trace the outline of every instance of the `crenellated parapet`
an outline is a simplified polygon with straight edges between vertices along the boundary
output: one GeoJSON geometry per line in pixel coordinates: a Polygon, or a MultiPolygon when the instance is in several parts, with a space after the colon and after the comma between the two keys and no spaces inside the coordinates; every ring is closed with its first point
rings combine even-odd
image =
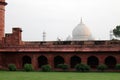
{"type": "MultiPolygon", "coordinates": [[[[46,42],[41,41],[35,42],[36,41],[31,42],[27,41],[29,42],[22,42],[22,44],[12,44],[12,43],[13,42],[8,42],[6,43],[11,43],[11,44],[8,45],[8,44],[3,47],[4,48],[3,51],[22,52],[111,52],[109,51],[114,52],[119,52],[120,50],[120,41],[44,41],[46,42]]],[[[11,40],[8,38],[8,39],[6,38],[7,40],[11,40]]]]}
{"type": "Polygon", "coordinates": [[[12,33],[6,33],[4,38],[3,39],[3,44],[4,48],[6,46],[18,46],[22,44],[21,34],[22,32],[21,28],[13,28],[12,31],[12,33]]]}

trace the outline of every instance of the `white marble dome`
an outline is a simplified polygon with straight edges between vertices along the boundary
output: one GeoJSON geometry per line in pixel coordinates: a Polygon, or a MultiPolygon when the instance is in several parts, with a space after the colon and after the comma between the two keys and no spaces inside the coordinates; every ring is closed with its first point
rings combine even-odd
{"type": "Polygon", "coordinates": [[[72,34],[72,40],[93,40],[91,33],[88,27],[84,24],[83,23],[81,18],[81,22],[73,29],[72,34]]]}

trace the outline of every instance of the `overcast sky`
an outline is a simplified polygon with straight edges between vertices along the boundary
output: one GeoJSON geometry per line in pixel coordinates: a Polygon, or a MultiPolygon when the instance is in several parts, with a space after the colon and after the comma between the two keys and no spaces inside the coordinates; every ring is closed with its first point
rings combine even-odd
{"type": "Polygon", "coordinates": [[[46,33],[46,40],[56,40],[58,36],[61,40],[65,40],[68,35],[72,35],[72,31],[77,25],[80,21],[81,17],[83,18],[83,22],[88,26],[92,33],[95,39],[109,40],[109,31],[118,25],[120,25],[120,0],[6,0],[7,3],[8,1],[8,5],[6,7],[6,25],[5,29],[6,33],[11,33],[13,27],[18,27],[22,28],[23,31],[22,36],[22,40],[26,41],[30,40],[31,41],[41,41],[42,39],[42,34],[44,30],[46,33]]]}

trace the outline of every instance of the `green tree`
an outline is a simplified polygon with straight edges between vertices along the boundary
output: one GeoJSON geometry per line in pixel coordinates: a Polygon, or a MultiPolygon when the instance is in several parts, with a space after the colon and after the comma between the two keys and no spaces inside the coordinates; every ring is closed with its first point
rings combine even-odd
{"type": "Polygon", "coordinates": [[[9,71],[16,71],[16,65],[14,64],[9,64],[8,67],[9,71]]]}
{"type": "Polygon", "coordinates": [[[76,71],[81,72],[86,72],[90,70],[90,67],[88,65],[82,64],[77,64],[75,67],[76,71]]]}
{"type": "Polygon", "coordinates": [[[120,70],[120,64],[116,64],[116,69],[119,70],[120,70]]]}
{"type": "Polygon", "coordinates": [[[102,64],[97,67],[98,71],[104,72],[105,69],[106,71],[107,67],[105,64],[102,64]]]}
{"type": "Polygon", "coordinates": [[[67,64],[58,64],[57,67],[63,70],[64,71],[65,71],[69,68],[67,64]]]}
{"type": "Polygon", "coordinates": [[[49,65],[43,65],[41,68],[43,72],[50,72],[51,70],[51,66],[49,65]]]}
{"type": "Polygon", "coordinates": [[[117,27],[113,29],[113,32],[114,36],[119,38],[120,36],[120,24],[119,26],[115,26],[117,27]]]}
{"type": "Polygon", "coordinates": [[[24,70],[27,72],[33,71],[33,67],[32,64],[25,64],[24,66],[24,70]]]}

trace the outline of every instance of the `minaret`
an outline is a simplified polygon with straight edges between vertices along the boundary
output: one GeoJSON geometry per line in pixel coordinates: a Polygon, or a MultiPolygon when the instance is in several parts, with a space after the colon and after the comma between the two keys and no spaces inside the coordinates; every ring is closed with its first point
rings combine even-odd
{"type": "Polygon", "coordinates": [[[46,32],[43,32],[43,41],[47,40],[46,39],[46,32]]]}
{"type": "Polygon", "coordinates": [[[0,39],[1,41],[4,36],[4,32],[5,24],[5,6],[8,4],[4,1],[6,0],[0,0],[0,39]]]}
{"type": "Polygon", "coordinates": [[[113,32],[114,31],[110,30],[110,40],[114,39],[113,38],[113,32]]]}
{"type": "Polygon", "coordinates": [[[81,16],[81,19],[80,24],[83,24],[83,21],[81,16]]]}

